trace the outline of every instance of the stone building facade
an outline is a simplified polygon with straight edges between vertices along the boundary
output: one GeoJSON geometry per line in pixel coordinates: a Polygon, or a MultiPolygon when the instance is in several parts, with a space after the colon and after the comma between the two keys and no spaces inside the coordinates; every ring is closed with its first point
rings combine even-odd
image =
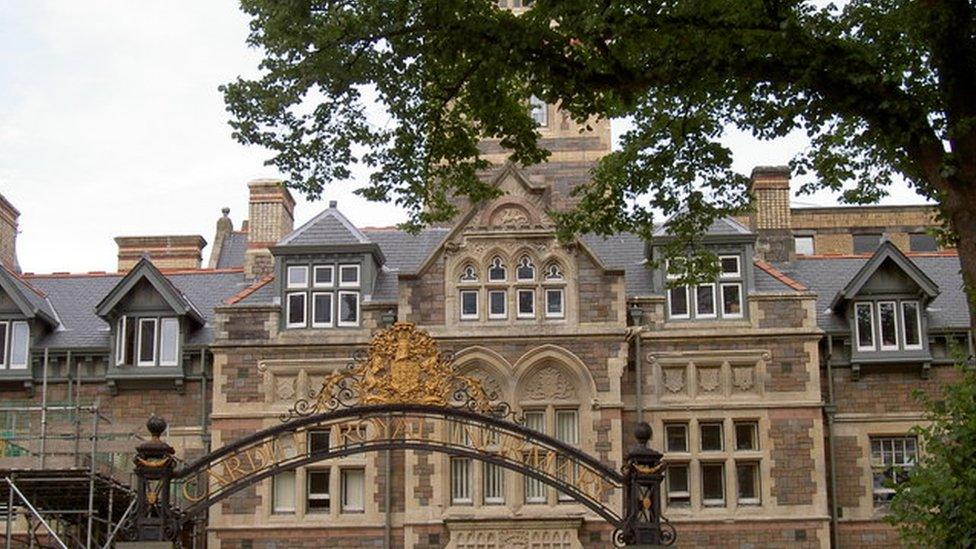
{"type": "MultiPolygon", "coordinates": [[[[455,364],[525,414],[527,425],[580,448],[612,467],[620,466],[638,420],[653,426],[652,446],[663,451],[669,467],[661,502],[684,547],[886,547],[897,543],[893,530],[881,522],[891,490],[922,450],[908,431],[924,418],[911,393],[919,388],[933,395],[957,378],[954,350],[973,355],[957,257],[927,233],[936,223],[931,206],[791,209],[789,174],[784,168],[760,167],[753,172],[753,209],[747,217],[717,220],[704,240],[722,264],[716,281],[692,287],[672,285],[660,248],[670,237],[665,223],[648,243],[631,234],[557,241],[549,213],[572,206],[570,191],[610,147],[609,125],[603,122],[584,132],[552,105],[532,104],[551,158],[545,165],[526,167],[509,164],[495,144],[484,149],[497,166],[484,175],[504,192],[497,200],[471,206],[452,224],[410,235],[393,228],[356,228],[334,202],[301,227],[294,228],[294,199],[278,182],[250,182],[250,218],[236,230],[226,208],[217,223],[208,265],[202,268],[202,236],[119,238],[119,273],[37,274],[19,272],[13,247],[18,211],[0,197],[4,269],[0,270],[0,397],[9,411],[4,413],[2,468],[38,468],[40,402],[93,405],[111,422],[100,429],[99,467],[126,481],[136,436],[145,436],[144,419],[154,412],[170,421],[167,439],[186,461],[278,422],[280,415],[395,320],[413,322],[453,353],[455,364]]],[[[388,530],[394,547],[467,549],[505,547],[594,548],[611,546],[611,527],[592,512],[544,485],[482,463],[429,452],[400,450],[311,464],[244,489],[212,507],[205,526],[208,547],[382,547],[388,530]]],[[[51,439],[46,468],[84,465],[70,440],[51,439]]],[[[90,428],[68,416],[48,418],[48,430],[85,440],[90,428]]],[[[304,445],[338,444],[343,432],[303,433],[304,445]]]]}

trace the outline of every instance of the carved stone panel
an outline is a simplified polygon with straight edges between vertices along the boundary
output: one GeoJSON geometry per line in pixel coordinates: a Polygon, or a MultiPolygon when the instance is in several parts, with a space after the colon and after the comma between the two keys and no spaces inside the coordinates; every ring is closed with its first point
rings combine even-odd
{"type": "Polygon", "coordinates": [[[663,385],[666,395],[687,395],[687,383],[686,379],[687,373],[687,368],[683,366],[679,367],[663,368],[663,385]]]}
{"type": "Polygon", "coordinates": [[[579,525],[564,521],[538,521],[515,522],[504,525],[497,522],[467,523],[461,522],[449,523],[450,541],[446,547],[450,549],[581,549],[582,545],[578,536],[579,525]]]}
{"type": "Polygon", "coordinates": [[[697,367],[698,391],[699,395],[717,395],[722,393],[721,372],[721,367],[697,367]]]}
{"type": "Polygon", "coordinates": [[[577,394],[576,387],[564,373],[555,367],[551,366],[547,366],[536,373],[534,377],[529,381],[525,393],[525,398],[532,400],[571,400],[577,398],[577,394]]]}
{"type": "Polygon", "coordinates": [[[733,393],[737,393],[754,392],[756,383],[756,367],[751,365],[743,366],[736,365],[732,367],[732,387],[733,393]]]}

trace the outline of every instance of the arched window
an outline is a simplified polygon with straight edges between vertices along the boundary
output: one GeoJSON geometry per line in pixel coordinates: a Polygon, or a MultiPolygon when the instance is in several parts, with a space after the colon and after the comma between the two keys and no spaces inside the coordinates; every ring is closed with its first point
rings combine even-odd
{"type": "Polygon", "coordinates": [[[474,266],[468,264],[462,271],[459,279],[463,282],[473,282],[478,280],[478,276],[474,266]]]}
{"type": "Polygon", "coordinates": [[[507,278],[507,273],[505,265],[500,257],[496,256],[491,261],[488,271],[488,277],[489,281],[505,281],[507,278]]]}
{"type": "MultiPolygon", "coordinates": [[[[552,363],[537,369],[533,375],[523,380],[518,392],[520,396],[520,405],[526,427],[549,435],[571,446],[579,446],[581,439],[580,428],[581,402],[575,378],[559,365],[552,363]]],[[[548,487],[540,481],[525,476],[523,483],[523,496],[525,504],[543,504],[570,499],[566,495],[548,487]]],[[[579,471],[565,462],[563,458],[557,457],[556,471],[565,481],[572,483],[576,481],[579,471]]]]}
{"type": "Polygon", "coordinates": [[[565,279],[563,273],[560,267],[557,263],[550,263],[547,267],[545,271],[545,279],[548,281],[561,280],[565,279]]]}
{"type": "Polygon", "coordinates": [[[531,259],[527,256],[522,256],[518,264],[516,271],[517,281],[531,281],[535,280],[535,267],[531,259]]]}

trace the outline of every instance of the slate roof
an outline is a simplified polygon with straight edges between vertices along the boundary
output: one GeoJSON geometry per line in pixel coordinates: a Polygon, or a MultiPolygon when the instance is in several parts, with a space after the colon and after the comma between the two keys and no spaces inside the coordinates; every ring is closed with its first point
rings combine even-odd
{"type": "Polygon", "coordinates": [[[369,241],[379,245],[386,259],[386,266],[401,273],[414,273],[435,247],[439,245],[451,230],[447,228],[427,228],[414,235],[405,232],[394,228],[366,228],[362,231],[369,241]]]}
{"type": "Polygon", "coordinates": [[[333,245],[365,244],[370,242],[368,238],[345,217],[335,206],[334,201],[330,206],[281,240],[277,245],[282,247],[293,246],[316,245],[328,244],[333,245]]]}
{"type": "MultiPolygon", "coordinates": [[[[122,274],[79,274],[75,275],[43,275],[25,276],[28,282],[47,295],[61,322],[61,327],[49,333],[38,343],[38,347],[69,348],[106,348],[109,342],[109,325],[95,314],[96,305],[124,278],[122,274]]],[[[222,304],[223,300],[249,285],[239,270],[218,271],[201,270],[195,272],[163,273],[181,294],[196,307],[205,321],[205,325],[189,334],[188,345],[206,344],[211,341],[215,307],[222,304]]]]}
{"type": "MultiPolygon", "coordinates": [[[[740,235],[747,236],[753,234],[749,228],[734,219],[730,217],[723,217],[714,220],[705,233],[709,235],[740,235]]],[[[653,237],[663,237],[671,235],[668,229],[668,221],[666,221],[656,228],[653,233],[653,237]]]]}
{"type": "Polygon", "coordinates": [[[30,315],[39,314],[47,321],[52,324],[57,324],[58,320],[56,312],[51,305],[47,297],[42,291],[35,287],[19,275],[11,271],[0,263],[0,276],[6,281],[13,286],[14,290],[24,299],[32,310],[30,315]]]}
{"type": "Polygon", "coordinates": [[[222,244],[216,267],[217,269],[238,268],[243,266],[244,257],[246,250],[248,233],[232,231],[226,235],[222,244]]]}
{"type": "Polygon", "coordinates": [[[590,234],[581,236],[583,241],[601,261],[608,268],[625,270],[625,286],[628,297],[648,295],[652,292],[652,271],[648,269],[645,259],[645,243],[640,237],[632,233],[622,233],[607,237],[590,234]]]}
{"type": "MultiPolygon", "coordinates": [[[[846,318],[828,311],[832,301],[839,291],[845,287],[870,258],[845,256],[835,257],[820,256],[799,258],[791,264],[779,264],[775,266],[789,276],[801,282],[817,294],[817,305],[818,325],[828,331],[849,330],[846,318]]],[[[962,284],[959,259],[956,255],[907,254],[908,258],[938,285],[940,293],[930,304],[928,308],[930,327],[934,329],[950,329],[965,328],[969,326],[969,314],[962,284]]]]}

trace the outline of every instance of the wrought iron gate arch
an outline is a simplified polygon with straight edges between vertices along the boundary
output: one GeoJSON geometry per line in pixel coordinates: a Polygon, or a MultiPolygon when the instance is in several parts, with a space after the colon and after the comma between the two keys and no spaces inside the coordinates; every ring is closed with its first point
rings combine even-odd
{"type": "MultiPolygon", "coordinates": [[[[560,457],[569,458],[591,469],[615,489],[622,489],[624,478],[621,473],[579,449],[514,422],[480,414],[472,411],[417,404],[384,404],[342,409],[307,416],[265,429],[239,439],[173,472],[170,480],[185,482],[230,458],[248,450],[275,440],[280,436],[332,425],[344,419],[373,420],[385,420],[395,418],[421,419],[436,418],[448,421],[462,421],[467,425],[494,430],[501,434],[513,434],[557,452],[560,457]]],[[[207,491],[208,495],[183,509],[181,522],[189,521],[198,513],[241,490],[272,476],[310,464],[352,455],[382,451],[387,449],[424,450],[496,464],[540,481],[565,493],[616,527],[620,526],[622,519],[610,506],[587,494],[577,486],[548,473],[543,469],[525,464],[505,456],[439,440],[416,440],[392,438],[377,438],[285,460],[283,465],[266,467],[234,479],[215,492],[207,491]]]]}
{"type": "Polygon", "coordinates": [[[130,540],[178,540],[189,523],[207,508],[260,481],[308,464],[351,455],[394,449],[429,451],[496,464],[562,491],[616,527],[613,541],[620,545],[672,544],[676,539],[674,528],[660,515],[660,486],[665,465],[660,454],[647,446],[652,431],[646,423],[639,423],[634,433],[638,442],[626,451],[621,472],[581,450],[515,421],[511,408],[486,391],[475,378],[456,373],[450,353],[441,353],[434,338],[409,323],[398,323],[374,336],[367,352],[357,352],[349,368],[326,375],[321,388],[300,399],[282,418],[282,423],[244,436],[178,469],[174,449],[160,438],[166,427],[165,421],[153,415],[146,425],[153,438],[137,447],[135,470],[137,481],[135,513],[125,524],[130,540]],[[310,453],[300,433],[326,425],[362,434],[358,442],[346,436],[342,445],[310,453]],[[426,429],[430,419],[446,421],[451,429],[457,424],[475,427],[479,442],[456,442],[450,429],[426,429]],[[172,507],[171,489],[176,482],[188,504],[184,510],[172,507]],[[609,491],[622,489],[622,517],[610,506],[609,491]],[[485,433],[498,436],[497,448],[486,448],[485,433]],[[281,451],[290,434],[293,454],[281,451]],[[434,434],[447,432],[444,440],[438,440],[434,434]],[[540,450],[546,466],[539,467],[540,450]],[[564,478],[560,478],[559,459],[562,464],[564,478]],[[195,482],[196,493],[186,489],[195,482]]]}

